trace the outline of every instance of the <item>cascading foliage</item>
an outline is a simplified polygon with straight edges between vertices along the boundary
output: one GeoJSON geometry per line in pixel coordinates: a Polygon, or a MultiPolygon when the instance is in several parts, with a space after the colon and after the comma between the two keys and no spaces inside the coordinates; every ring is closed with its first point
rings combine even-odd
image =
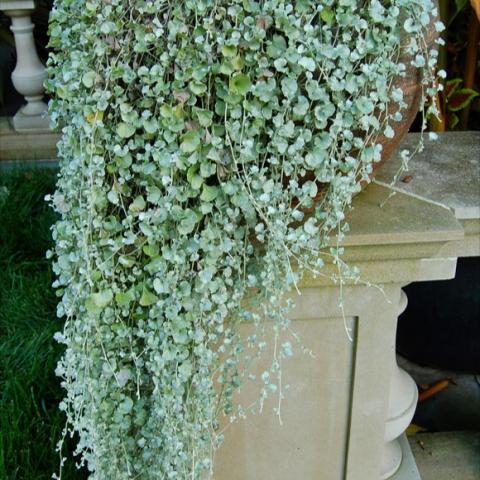
{"type": "Polygon", "coordinates": [[[64,331],[57,338],[67,346],[57,370],[67,394],[61,406],[67,417],[66,434],[78,434],[78,452],[92,473],[90,479],[198,479],[212,476],[212,454],[221,441],[217,422],[223,413],[237,418],[245,410],[231,402],[234,391],[248,376],[239,365],[259,355],[269,342],[276,343],[270,369],[257,379],[260,402],[269,395],[283,396],[280,386],[281,362],[293,352],[291,342],[277,344],[280,332],[288,327],[288,303],[280,301],[308,269],[319,272],[327,256],[338,262],[338,249],[323,250],[333,229],[340,231],[346,208],[381,156],[380,136],[391,137],[406,105],[397,81],[407,69],[398,59],[406,57],[423,72],[423,99],[436,95],[435,73],[436,53],[428,48],[424,33],[436,13],[431,0],[356,1],[352,0],[291,1],[211,0],[57,0],[51,16],[50,106],[53,122],[63,130],[59,148],[61,167],[57,190],[50,200],[62,217],[54,227],[56,287],[61,298],[57,315],[66,317],[64,331]],[[241,340],[236,326],[245,320],[257,326],[257,333],[241,340]],[[265,321],[274,326],[271,335],[261,333],[265,321]]]}

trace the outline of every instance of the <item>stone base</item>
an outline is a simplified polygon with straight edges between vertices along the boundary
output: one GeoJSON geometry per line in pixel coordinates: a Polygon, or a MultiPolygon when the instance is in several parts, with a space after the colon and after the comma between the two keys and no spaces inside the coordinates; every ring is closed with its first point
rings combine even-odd
{"type": "Polygon", "coordinates": [[[408,441],[404,433],[398,440],[401,446],[402,450],[402,462],[397,472],[391,477],[387,480],[421,480],[421,479],[413,454],[408,441]]]}
{"type": "Polygon", "coordinates": [[[0,117],[0,164],[28,161],[32,162],[57,159],[57,152],[56,145],[60,138],[60,134],[52,130],[47,131],[43,130],[27,130],[20,132],[15,131],[13,124],[13,118],[4,117],[0,117]]]}
{"type": "Polygon", "coordinates": [[[20,109],[13,118],[13,123],[14,129],[18,132],[50,132],[50,119],[47,113],[40,115],[25,115],[20,109]]]}

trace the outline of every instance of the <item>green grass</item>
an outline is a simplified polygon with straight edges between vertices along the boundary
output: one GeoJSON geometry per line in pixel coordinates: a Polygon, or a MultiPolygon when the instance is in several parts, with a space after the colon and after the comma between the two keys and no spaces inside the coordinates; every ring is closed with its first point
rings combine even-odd
{"type": "MultiPolygon", "coordinates": [[[[7,173],[0,172],[0,480],[47,480],[58,470],[59,457],[55,449],[64,424],[64,416],[58,409],[58,404],[63,394],[53,370],[63,349],[53,339],[54,333],[62,328],[62,321],[55,316],[57,299],[51,287],[52,275],[49,263],[45,258],[45,252],[51,245],[50,226],[55,220],[55,216],[44,200],[44,196],[53,191],[56,173],[48,170],[19,170],[7,173]]],[[[64,467],[63,480],[85,479],[85,472],[77,471],[69,453],[70,459],[64,467]]]]}

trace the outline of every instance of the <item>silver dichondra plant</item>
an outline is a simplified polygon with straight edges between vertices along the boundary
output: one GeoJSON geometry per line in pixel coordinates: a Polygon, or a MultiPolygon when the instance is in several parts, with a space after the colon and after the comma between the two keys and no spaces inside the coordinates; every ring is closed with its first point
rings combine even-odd
{"type": "Polygon", "coordinates": [[[406,105],[395,80],[404,75],[406,67],[399,59],[406,54],[423,73],[423,100],[436,95],[435,52],[428,48],[424,33],[436,14],[431,0],[297,0],[215,0],[57,0],[51,16],[50,108],[53,121],[63,131],[59,147],[61,167],[57,190],[50,200],[62,217],[54,227],[56,287],[61,298],[57,315],[66,317],[64,331],[57,337],[67,348],[57,368],[67,394],[61,406],[67,417],[66,435],[78,434],[78,452],[96,480],[209,478],[212,474],[212,457],[222,438],[218,425],[222,414],[236,419],[246,411],[232,402],[233,392],[246,380],[258,382],[260,404],[267,396],[277,395],[280,416],[282,360],[291,355],[295,340],[278,344],[280,331],[288,328],[288,302],[280,301],[308,269],[319,273],[326,255],[338,260],[339,249],[324,250],[332,231],[342,234],[344,213],[381,156],[380,136],[391,137],[406,105]],[[239,366],[254,360],[270,342],[275,345],[271,368],[255,380],[239,366]],[[241,321],[257,325],[256,333],[242,340],[237,327],[241,321]],[[263,333],[265,322],[274,327],[270,335],[263,333]]]}

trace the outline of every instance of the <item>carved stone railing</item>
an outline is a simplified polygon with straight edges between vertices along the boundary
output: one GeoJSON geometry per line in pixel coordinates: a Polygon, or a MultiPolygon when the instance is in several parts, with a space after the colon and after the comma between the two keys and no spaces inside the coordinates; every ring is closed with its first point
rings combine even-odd
{"type": "Polygon", "coordinates": [[[47,112],[47,105],[44,101],[44,89],[43,84],[47,76],[46,70],[38,56],[33,35],[34,26],[31,20],[31,15],[36,6],[33,0],[0,0],[0,10],[11,18],[11,29],[14,35],[17,60],[16,66],[12,74],[12,82],[17,91],[25,97],[26,104],[20,108],[13,118],[13,123],[15,130],[20,131],[49,130],[49,120],[47,112]]]}
{"type": "MultiPolygon", "coordinates": [[[[282,381],[290,386],[282,403],[282,426],[272,411],[276,405],[274,401],[264,406],[263,413],[250,416],[231,425],[225,432],[225,442],[216,459],[216,478],[220,480],[290,480],[294,478],[309,480],[420,480],[420,476],[404,432],[413,417],[418,395],[416,385],[408,373],[398,367],[395,349],[397,318],[407,306],[407,298],[402,288],[409,283],[454,278],[458,256],[480,256],[480,198],[478,194],[480,147],[480,136],[471,133],[445,133],[413,161],[406,181],[390,185],[392,177],[399,167],[399,159],[392,159],[380,173],[380,179],[355,198],[348,220],[351,228],[345,242],[344,261],[359,267],[364,283],[347,282],[340,287],[324,277],[305,278],[295,299],[296,307],[292,314],[292,327],[314,353],[314,358],[300,354],[284,363],[282,381]],[[345,328],[349,328],[353,341],[348,338],[345,328]]],[[[245,385],[237,399],[244,405],[250,405],[259,387],[245,385]]],[[[258,364],[258,373],[264,371],[272,361],[267,355],[264,365],[258,364]]],[[[326,264],[324,272],[335,273],[335,266],[326,264]]],[[[414,144],[417,138],[411,135],[406,143],[414,144]]]]}

